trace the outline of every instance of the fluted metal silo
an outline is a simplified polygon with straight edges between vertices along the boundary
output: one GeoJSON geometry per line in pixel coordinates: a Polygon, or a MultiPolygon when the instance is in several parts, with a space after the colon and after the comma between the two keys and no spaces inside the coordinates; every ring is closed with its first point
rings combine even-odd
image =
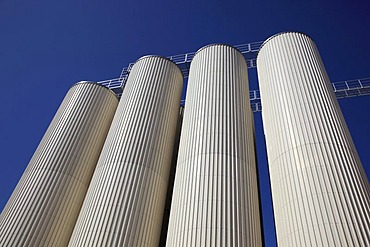
{"type": "Polygon", "coordinates": [[[334,93],[318,51],[313,41],[307,36],[300,33],[289,32],[276,35],[268,39],[263,45],[258,55],[257,65],[262,105],[262,113],[267,147],[277,239],[279,246],[370,246],[370,205],[369,184],[334,93]]]}
{"type": "Polygon", "coordinates": [[[82,82],[74,85],[68,92],[51,123],[14,191],[0,216],[0,246],[67,246],[70,237],[86,193],[91,178],[102,148],[118,103],[118,99],[112,91],[95,83],[87,82],[82,82]]]}
{"type": "Polygon", "coordinates": [[[180,139],[182,123],[184,108],[182,105],[180,108],[179,106],[178,120],[176,132],[174,145],[173,148],[173,153],[172,157],[170,173],[169,177],[168,188],[166,198],[165,208],[163,218],[160,241],[159,243],[159,247],[161,247],[165,246],[167,237],[169,220],[171,204],[173,192],[174,179],[176,170],[176,167],[178,155],[178,151],[180,139]]]}
{"type": "Polygon", "coordinates": [[[192,61],[189,75],[185,109],[175,179],[166,246],[262,246],[256,161],[254,145],[253,120],[249,100],[249,95],[247,67],[244,57],[239,51],[232,47],[224,45],[210,45],[199,50],[192,61]]]}
{"type": "Polygon", "coordinates": [[[147,56],[138,60],[132,68],[110,130],[77,222],[70,241],[69,246],[158,246],[160,236],[172,157],[179,112],[179,108],[183,83],[182,73],[176,64],[165,58],[154,56],[147,56]]]}

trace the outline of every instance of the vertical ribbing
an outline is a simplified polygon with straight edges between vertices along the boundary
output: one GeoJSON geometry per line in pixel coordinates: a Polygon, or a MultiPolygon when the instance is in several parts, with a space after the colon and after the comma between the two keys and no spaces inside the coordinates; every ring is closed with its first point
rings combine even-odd
{"type": "Polygon", "coordinates": [[[304,34],[296,33],[284,33],[273,37],[264,44],[258,55],[257,63],[262,105],[262,114],[266,140],[273,199],[277,238],[279,246],[370,246],[370,229],[369,184],[324,67],[316,47],[312,40],[304,34]]]}
{"type": "Polygon", "coordinates": [[[161,232],[160,242],[159,243],[159,247],[164,247],[166,244],[166,239],[167,237],[169,220],[171,204],[173,192],[174,178],[175,176],[178,153],[180,138],[182,123],[184,108],[180,106],[179,112],[178,121],[177,125],[175,141],[173,149],[173,153],[171,162],[171,166],[168,185],[168,190],[167,190],[165,207],[161,232]]]}
{"type": "Polygon", "coordinates": [[[234,48],[223,45],[213,45],[202,49],[195,55],[192,62],[189,77],[186,101],[173,194],[167,240],[167,246],[262,246],[256,165],[253,134],[253,120],[249,100],[249,94],[247,68],[243,55],[234,48]]]}
{"type": "Polygon", "coordinates": [[[117,97],[109,90],[97,84],[85,82],[76,84],[70,89],[57,112],[14,191],[3,211],[0,218],[0,246],[67,246],[70,237],[94,170],[106,137],[118,103],[117,97]]]}
{"type": "Polygon", "coordinates": [[[150,56],[139,59],[132,68],[124,91],[111,126],[77,222],[69,244],[71,246],[157,246],[159,242],[170,168],[179,110],[183,80],[180,69],[173,63],[167,59],[155,56],[150,56]]]}

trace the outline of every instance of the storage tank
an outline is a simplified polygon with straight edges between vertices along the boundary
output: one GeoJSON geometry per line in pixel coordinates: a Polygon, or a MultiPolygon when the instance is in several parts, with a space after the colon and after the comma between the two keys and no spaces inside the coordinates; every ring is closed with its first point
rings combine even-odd
{"type": "Polygon", "coordinates": [[[249,98],[247,66],[243,55],[233,47],[218,44],[204,47],[197,52],[191,63],[180,143],[170,215],[170,219],[166,245],[168,246],[262,246],[256,161],[254,144],[253,121],[249,98]]]}
{"type": "Polygon", "coordinates": [[[167,237],[169,220],[171,204],[173,192],[173,188],[177,162],[179,145],[183,117],[184,107],[180,105],[178,115],[179,113],[178,120],[176,131],[175,140],[173,148],[173,153],[171,162],[171,166],[168,184],[168,188],[166,197],[165,208],[163,218],[159,247],[162,247],[166,245],[166,239],[167,237]]]}
{"type": "Polygon", "coordinates": [[[179,111],[183,80],[182,73],[175,63],[165,58],[157,56],[147,56],[138,60],[131,69],[126,85],[96,169],[80,214],[70,241],[69,246],[158,246],[160,238],[165,203],[179,111]]]}
{"type": "Polygon", "coordinates": [[[87,82],[81,82],[76,84],[69,90],[28,165],[14,191],[6,205],[0,217],[0,246],[66,246],[71,235],[92,176],[117,106],[118,100],[114,93],[108,89],[95,83],[87,82]]]}
{"type": "Polygon", "coordinates": [[[262,105],[262,113],[268,156],[278,246],[370,246],[370,207],[369,184],[334,93],[329,79],[318,51],[313,41],[307,36],[301,33],[287,32],[270,37],[262,46],[257,58],[257,65],[262,105]]]}

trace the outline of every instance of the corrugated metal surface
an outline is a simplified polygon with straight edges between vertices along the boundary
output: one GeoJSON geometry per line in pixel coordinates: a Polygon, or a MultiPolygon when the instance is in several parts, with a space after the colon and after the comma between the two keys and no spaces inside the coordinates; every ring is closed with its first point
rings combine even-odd
{"type": "Polygon", "coordinates": [[[183,82],[181,71],[175,64],[165,58],[154,56],[150,56],[139,59],[132,68],[105,144],[69,245],[74,246],[158,246],[160,238],[161,228],[174,144],[183,82]]]}
{"type": "Polygon", "coordinates": [[[101,151],[118,103],[116,96],[109,90],[97,84],[85,82],[74,85],[67,94],[19,182],[0,217],[0,246],[67,246],[70,237],[95,167],[101,151]]]}
{"type": "Polygon", "coordinates": [[[176,134],[173,153],[172,157],[170,173],[169,177],[168,188],[166,198],[165,208],[164,212],[163,219],[161,234],[159,245],[159,247],[164,247],[166,244],[166,239],[167,237],[169,220],[171,204],[173,192],[173,188],[177,162],[179,145],[182,125],[183,115],[184,111],[184,107],[180,107],[179,110],[178,122],[177,125],[176,134]]]}
{"type": "Polygon", "coordinates": [[[316,47],[312,40],[304,34],[296,33],[284,33],[273,37],[264,44],[258,55],[257,64],[262,104],[262,113],[266,139],[275,218],[278,242],[279,246],[370,246],[369,232],[370,228],[369,191],[369,184],[332,88],[328,77],[316,47]]]}
{"type": "Polygon", "coordinates": [[[191,65],[187,91],[186,104],[182,129],[170,217],[169,229],[167,237],[167,246],[261,246],[261,235],[259,203],[253,132],[253,122],[249,99],[247,67],[243,55],[233,48],[225,45],[212,45],[201,49],[195,56],[191,65]]]}

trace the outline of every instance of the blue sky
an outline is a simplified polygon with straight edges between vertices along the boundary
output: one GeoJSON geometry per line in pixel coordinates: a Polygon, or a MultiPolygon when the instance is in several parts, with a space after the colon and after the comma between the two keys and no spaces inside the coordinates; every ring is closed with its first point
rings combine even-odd
{"type": "MultiPolygon", "coordinates": [[[[270,36],[282,31],[298,31],[306,33],[316,42],[329,75],[332,81],[370,77],[370,3],[364,0],[310,1],[289,0],[273,1],[241,1],[197,0],[177,1],[173,0],[99,1],[92,0],[78,1],[38,1],[0,0],[0,152],[1,156],[0,171],[0,211],[3,208],[29,161],[65,94],[72,84],[81,80],[89,80],[96,81],[118,77],[122,68],[142,56],[152,54],[167,56],[193,51],[210,43],[224,43],[233,45],[264,40],[270,36]]],[[[370,96],[339,100],[356,146],[366,171],[369,177],[370,152],[367,150],[370,145],[370,116],[369,112],[370,96]]],[[[255,114],[262,200],[266,246],[275,246],[273,220],[262,127],[260,114],[255,114]]],[[[250,89],[257,89],[255,70],[250,70],[250,89]]]]}

